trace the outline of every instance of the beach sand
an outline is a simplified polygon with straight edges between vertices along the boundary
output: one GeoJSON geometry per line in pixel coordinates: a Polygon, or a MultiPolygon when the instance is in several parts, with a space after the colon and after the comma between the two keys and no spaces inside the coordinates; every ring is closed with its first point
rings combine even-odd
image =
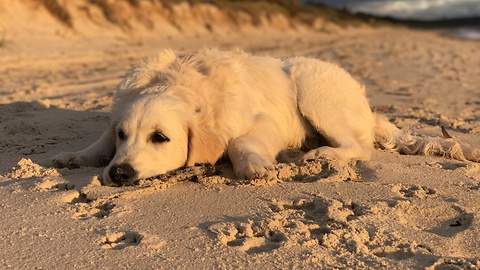
{"type": "Polygon", "coordinates": [[[279,163],[269,178],[245,181],[232,178],[229,162],[217,166],[215,171],[199,167],[182,171],[165,181],[144,181],[134,187],[107,187],[100,184],[102,168],[52,169],[51,157],[62,151],[80,150],[95,141],[108,125],[108,114],[114,90],[127,68],[142,58],[166,48],[183,53],[206,47],[225,49],[239,48],[255,54],[272,56],[303,55],[333,62],[343,67],[365,85],[372,109],[385,113],[391,121],[404,130],[428,136],[442,136],[440,126],[444,126],[455,140],[480,147],[480,58],[478,42],[454,39],[440,32],[424,31],[392,26],[375,27],[363,26],[343,28],[325,24],[320,30],[303,27],[283,29],[264,25],[235,33],[172,32],[158,36],[147,31],[135,35],[97,21],[94,27],[76,25],[76,31],[69,30],[44,13],[36,12],[35,24],[21,25],[22,16],[28,17],[29,8],[16,3],[1,9],[0,34],[4,33],[0,48],[0,200],[2,216],[0,223],[0,268],[7,269],[391,269],[480,269],[480,164],[438,157],[406,156],[376,149],[371,161],[359,161],[349,169],[335,166],[326,168],[314,162],[301,167],[287,162],[279,163]]]}

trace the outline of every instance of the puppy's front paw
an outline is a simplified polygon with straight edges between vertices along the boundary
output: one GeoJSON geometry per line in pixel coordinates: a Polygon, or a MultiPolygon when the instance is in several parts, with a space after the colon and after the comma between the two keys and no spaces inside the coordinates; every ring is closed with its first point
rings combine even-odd
{"type": "Polygon", "coordinates": [[[75,152],[65,152],[57,155],[53,157],[52,162],[54,167],[61,168],[75,169],[80,167],[83,166],[88,166],[88,161],[86,157],[82,156],[75,152]]]}
{"type": "Polygon", "coordinates": [[[297,163],[297,165],[304,165],[308,163],[310,161],[314,161],[318,159],[323,159],[327,158],[328,159],[332,159],[334,158],[334,154],[332,153],[333,148],[329,147],[321,147],[319,148],[313,149],[307,152],[297,163]]]}
{"type": "Polygon", "coordinates": [[[260,178],[266,175],[268,171],[274,168],[273,163],[259,155],[251,154],[235,169],[236,176],[240,179],[251,179],[260,178]]]}

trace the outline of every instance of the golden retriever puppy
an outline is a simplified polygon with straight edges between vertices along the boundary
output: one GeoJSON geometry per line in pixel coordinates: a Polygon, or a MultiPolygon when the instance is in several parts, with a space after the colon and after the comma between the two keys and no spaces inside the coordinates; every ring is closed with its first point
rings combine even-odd
{"type": "Polygon", "coordinates": [[[462,160],[480,161],[480,150],[457,143],[451,139],[415,137],[402,132],[380,115],[371,112],[363,87],[340,67],[320,60],[301,57],[292,57],[279,59],[253,56],[240,51],[205,50],[177,57],[171,50],[165,50],[155,57],[147,59],[132,67],[120,83],[114,97],[110,125],[99,140],[84,150],[58,154],[52,161],[58,167],[100,166],[106,161],[110,161],[103,174],[104,184],[128,185],[139,179],[155,176],[169,171],[199,163],[214,163],[224,155],[228,155],[237,177],[250,179],[260,177],[272,168],[280,151],[291,148],[299,148],[310,142],[320,138],[328,143],[305,153],[304,160],[326,157],[345,162],[354,159],[368,160],[375,145],[408,154],[438,154],[462,160]]]}

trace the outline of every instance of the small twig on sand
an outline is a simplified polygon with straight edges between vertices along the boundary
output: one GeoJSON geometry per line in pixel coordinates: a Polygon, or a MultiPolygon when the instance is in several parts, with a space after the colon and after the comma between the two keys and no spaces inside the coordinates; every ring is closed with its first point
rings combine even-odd
{"type": "Polygon", "coordinates": [[[444,127],[442,126],[441,125],[441,129],[443,137],[447,139],[452,138],[448,133],[444,127]]]}

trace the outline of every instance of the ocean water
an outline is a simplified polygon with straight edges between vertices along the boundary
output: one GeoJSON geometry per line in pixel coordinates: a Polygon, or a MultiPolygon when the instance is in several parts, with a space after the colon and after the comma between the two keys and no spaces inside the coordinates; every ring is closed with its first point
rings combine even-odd
{"type": "Polygon", "coordinates": [[[462,27],[452,30],[452,35],[457,38],[463,39],[476,40],[480,41],[480,27],[462,27]]]}
{"type": "MultiPolygon", "coordinates": [[[[427,21],[452,19],[473,18],[480,18],[480,0],[300,0],[305,3],[310,2],[322,3],[337,8],[344,8],[352,12],[358,12],[381,16],[387,16],[398,19],[410,19],[427,21]]],[[[466,25],[452,30],[452,34],[456,37],[466,39],[480,40],[480,24],[474,27],[466,25]]]]}
{"type": "Polygon", "coordinates": [[[434,20],[445,19],[465,18],[472,17],[480,17],[480,0],[312,0],[302,2],[320,2],[332,6],[340,8],[346,8],[351,11],[356,12],[360,12],[383,16],[389,16],[400,19],[434,20]]]}

